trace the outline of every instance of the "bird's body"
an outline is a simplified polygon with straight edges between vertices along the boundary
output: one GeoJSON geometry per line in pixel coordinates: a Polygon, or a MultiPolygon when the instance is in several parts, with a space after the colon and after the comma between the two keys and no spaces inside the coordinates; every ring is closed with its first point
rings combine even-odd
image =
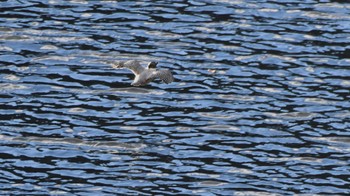
{"type": "Polygon", "coordinates": [[[133,72],[135,76],[134,80],[131,84],[131,85],[136,86],[142,86],[146,85],[155,79],[159,78],[160,79],[167,84],[173,82],[174,80],[172,73],[167,69],[163,69],[157,70],[156,68],[157,62],[150,62],[147,67],[145,67],[141,66],[139,62],[134,60],[129,60],[131,61],[122,61],[118,62],[111,67],[119,69],[124,68],[129,69],[133,72]]]}

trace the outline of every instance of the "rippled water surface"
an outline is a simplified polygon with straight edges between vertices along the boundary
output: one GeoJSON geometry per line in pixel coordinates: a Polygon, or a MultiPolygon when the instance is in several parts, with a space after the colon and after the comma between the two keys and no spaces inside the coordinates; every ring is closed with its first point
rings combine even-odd
{"type": "Polygon", "coordinates": [[[304,194],[350,194],[350,3],[332,0],[290,0],[286,1],[268,0],[245,0],[103,1],[9,0],[0,2],[0,189],[1,195],[136,195],[264,195],[273,193],[277,195],[304,194]],[[133,76],[128,70],[112,69],[111,65],[114,61],[136,59],[145,64],[150,61],[158,61],[161,68],[172,69],[176,82],[167,84],[156,81],[145,87],[131,87],[133,76]]]}

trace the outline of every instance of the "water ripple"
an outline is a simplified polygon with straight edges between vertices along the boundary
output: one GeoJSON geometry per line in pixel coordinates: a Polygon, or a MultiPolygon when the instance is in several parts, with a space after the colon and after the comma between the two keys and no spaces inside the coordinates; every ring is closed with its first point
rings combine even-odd
{"type": "Polygon", "coordinates": [[[42,1],[27,0],[23,1],[4,1],[0,3],[0,129],[1,149],[0,189],[2,194],[9,195],[17,194],[54,195],[86,194],[109,195],[165,195],[170,193],[188,195],[231,195],[350,194],[349,141],[349,55],[349,4],[340,2],[302,2],[291,0],[287,2],[260,1],[252,2],[219,0],[207,1],[177,1],[170,4],[164,1],[98,1],[72,0],[63,2],[52,0],[42,1]],[[126,70],[112,69],[111,65],[114,61],[136,59],[145,64],[150,61],[159,61],[159,67],[171,69],[175,78],[175,83],[167,84],[156,81],[142,88],[130,86],[134,75],[126,70]]]}

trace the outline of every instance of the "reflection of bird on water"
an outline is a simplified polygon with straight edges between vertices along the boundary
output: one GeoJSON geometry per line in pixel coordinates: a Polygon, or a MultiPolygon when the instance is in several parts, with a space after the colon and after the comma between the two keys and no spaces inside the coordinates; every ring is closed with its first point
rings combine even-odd
{"type": "Polygon", "coordinates": [[[166,69],[161,69],[157,70],[155,66],[159,63],[157,62],[150,62],[147,67],[145,67],[141,66],[139,62],[134,60],[131,60],[127,61],[120,61],[111,66],[114,68],[120,69],[123,68],[129,69],[134,73],[135,77],[134,80],[131,84],[131,85],[136,86],[141,86],[145,85],[158,78],[160,79],[167,84],[173,82],[174,80],[173,76],[170,70],[166,69]]]}

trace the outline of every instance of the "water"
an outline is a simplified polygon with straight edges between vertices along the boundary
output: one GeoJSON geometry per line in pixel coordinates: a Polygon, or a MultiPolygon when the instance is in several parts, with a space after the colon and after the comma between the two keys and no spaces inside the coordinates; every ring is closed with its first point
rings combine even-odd
{"type": "Polygon", "coordinates": [[[264,1],[221,0],[195,1],[93,1],[76,0],[68,1],[21,1],[9,0],[0,2],[0,126],[0,191],[2,195],[165,195],[231,195],[350,194],[350,101],[350,24],[350,4],[339,1],[264,1]],[[133,76],[128,70],[111,69],[112,61],[136,59],[145,64],[150,60],[159,61],[159,67],[171,69],[176,79],[175,83],[167,84],[156,81],[145,87],[131,87],[133,76]]]}

